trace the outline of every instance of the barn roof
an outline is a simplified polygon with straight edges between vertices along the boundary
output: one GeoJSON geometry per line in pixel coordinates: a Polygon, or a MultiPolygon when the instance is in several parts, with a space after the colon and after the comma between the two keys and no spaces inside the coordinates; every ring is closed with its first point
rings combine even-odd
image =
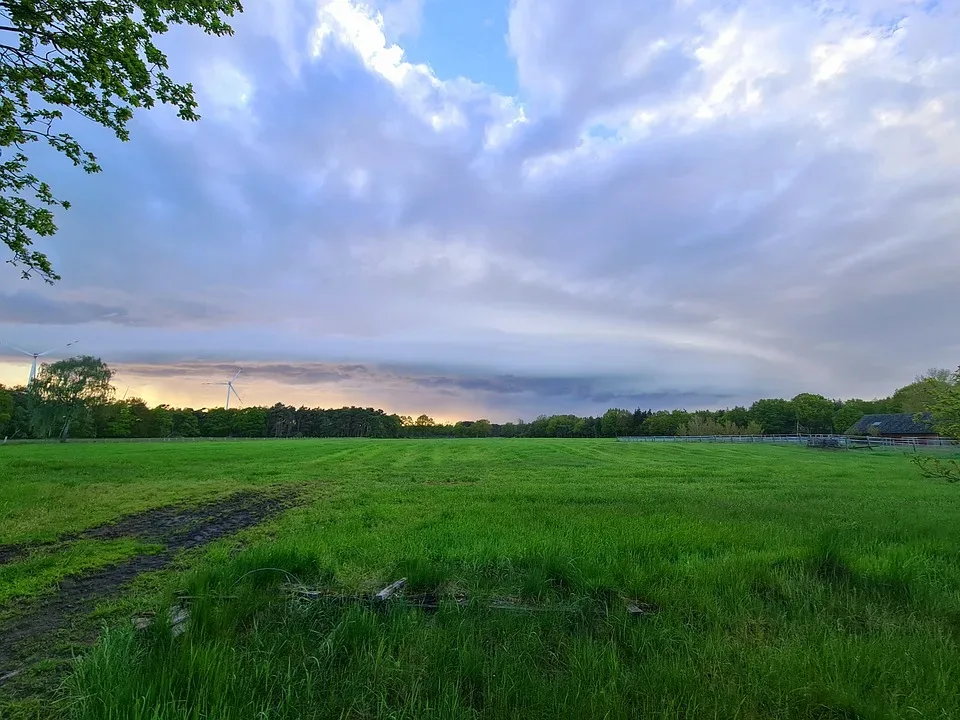
{"type": "Polygon", "coordinates": [[[873,414],[865,415],[849,430],[853,434],[859,434],[866,435],[872,432],[878,432],[882,434],[921,435],[935,433],[931,413],[922,413],[918,415],[911,413],[899,413],[895,414],[873,414]]]}

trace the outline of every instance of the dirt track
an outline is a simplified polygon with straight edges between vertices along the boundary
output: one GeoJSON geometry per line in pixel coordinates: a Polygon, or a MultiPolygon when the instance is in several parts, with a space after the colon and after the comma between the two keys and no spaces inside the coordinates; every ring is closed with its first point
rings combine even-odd
{"type": "MultiPolygon", "coordinates": [[[[62,580],[57,592],[30,602],[23,612],[0,625],[0,686],[7,674],[32,663],[52,648],[54,641],[87,642],[93,639],[89,629],[83,630],[81,621],[93,609],[98,601],[117,596],[125,585],[143,573],[163,569],[171,563],[179,551],[195,548],[254,526],[294,505],[297,495],[294,490],[277,494],[237,493],[220,500],[193,507],[167,506],[122,517],[116,521],[60,540],[54,546],[65,544],[77,539],[109,539],[130,538],[164,545],[164,549],[157,554],[136,556],[119,564],[62,580]]],[[[0,546],[0,564],[12,561],[30,551],[32,546],[0,546]]]]}

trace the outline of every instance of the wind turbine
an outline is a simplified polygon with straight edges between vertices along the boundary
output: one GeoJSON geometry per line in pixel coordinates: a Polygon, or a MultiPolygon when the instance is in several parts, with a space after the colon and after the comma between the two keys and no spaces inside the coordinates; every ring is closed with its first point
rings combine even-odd
{"type": "Polygon", "coordinates": [[[28,386],[34,381],[36,374],[38,358],[45,356],[56,350],[64,349],[76,344],[80,341],[72,341],[62,348],[56,348],[46,351],[38,353],[32,353],[18,347],[11,345],[6,345],[9,347],[29,357],[32,357],[32,363],[28,381],[28,386]]]}
{"type": "Polygon", "coordinates": [[[233,383],[242,371],[243,368],[239,369],[231,380],[225,382],[209,383],[204,384],[219,385],[227,385],[225,408],[228,411],[231,396],[231,392],[242,405],[242,400],[234,388],[233,383]]]}

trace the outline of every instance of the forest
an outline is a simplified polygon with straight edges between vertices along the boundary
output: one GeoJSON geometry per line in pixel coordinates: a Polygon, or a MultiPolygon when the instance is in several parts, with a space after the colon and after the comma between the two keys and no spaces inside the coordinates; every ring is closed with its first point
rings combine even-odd
{"type": "Polygon", "coordinates": [[[415,417],[388,413],[381,409],[357,407],[331,409],[290,406],[278,403],[270,407],[212,408],[176,408],[163,404],[150,408],[141,398],[116,398],[112,370],[98,358],[82,356],[44,365],[29,387],[0,388],[0,439],[91,438],[195,438],[199,437],[288,438],[304,437],[433,438],[491,437],[586,438],[629,436],[796,434],[844,433],[865,414],[911,412],[949,416],[960,387],[960,372],[932,369],[885,398],[836,400],[805,392],[790,399],[760,398],[748,407],[739,406],[721,410],[663,410],[611,408],[599,416],[542,415],[532,420],[498,423],[482,418],[451,423],[437,422],[425,414],[415,417]]]}

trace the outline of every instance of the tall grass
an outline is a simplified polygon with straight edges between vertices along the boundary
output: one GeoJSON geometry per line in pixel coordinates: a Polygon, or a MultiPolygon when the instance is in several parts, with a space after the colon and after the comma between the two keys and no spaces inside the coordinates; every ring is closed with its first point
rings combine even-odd
{"type": "MultiPolygon", "coordinates": [[[[141,638],[126,628],[110,632],[71,678],[72,715],[79,718],[318,718],[341,717],[437,718],[677,717],[810,718],[907,717],[913,707],[920,717],[953,717],[958,709],[957,616],[949,594],[920,588],[912,595],[903,580],[850,570],[842,559],[813,547],[802,558],[770,563],[762,556],[728,557],[667,571],[647,588],[661,612],[638,618],[628,614],[614,591],[593,581],[586,567],[567,565],[560,555],[529,562],[426,572],[427,586],[451,575],[475,600],[464,610],[448,600],[435,615],[404,608],[377,610],[365,606],[321,601],[295,602],[280,592],[281,574],[246,574],[261,564],[307,573],[303,559],[282,546],[194,576],[188,584],[191,593],[207,593],[194,604],[189,632],[174,639],[161,624],[141,638]],[[537,612],[495,610],[484,600],[511,591],[536,602],[537,612]]],[[[337,587],[336,579],[329,571],[313,573],[322,586],[337,587]]],[[[424,588],[424,573],[412,579],[424,588]]]]}
{"type": "MultiPolygon", "coordinates": [[[[225,542],[210,549],[175,586],[193,598],[188,632],[175,638],[161,624],[139,634],[123,625],[107,632],[69,678],[59,710],[74,718],[660,718],[960,718],[960,499],[955,488],[923,481],[900,455],[823,454],[798,448],[634,445],[578,441],[513,442],[367,442],[259,444],[256,453],[230,458],[236,476],[249,479],[257,466],[284,471],[272,479],[316,488],[315,501],[246,536],[242,552],[225,542]],[[404,575],[410,592],[428,592],[442,601],[436,613],[400,607],[380,611],[357,603],[296,602],[282,589],[292,579],[349,596],[370,592],[404,575]],[[499,611],[488,604],[499,596],[536,607],[540,612],[499,611]],[[633,617],[624,609],[627,599],[660,609],[654,614],[633,617]],[[452,600],[464,595],[472,600],[464,609],[452,600]]],[[[191,446],[178,448],[177,463],[191,466],[197,483],[227,487],[225,469],[188,461],[191,446]]],[[[96,461],[109,468],[127,448],[97,448],[96,461]]],[[[175,600],[172,593],[152,599],[159,609],[175,600]]]]}

